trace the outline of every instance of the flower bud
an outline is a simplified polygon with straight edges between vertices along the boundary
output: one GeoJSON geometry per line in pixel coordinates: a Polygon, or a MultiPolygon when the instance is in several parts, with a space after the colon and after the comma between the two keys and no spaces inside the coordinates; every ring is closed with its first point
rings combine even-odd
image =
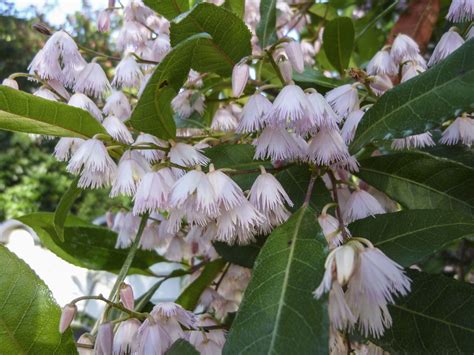
{"type": "Polygon", "coordinates": [[[236,64],[233,69],[232,76],[232,88],[233,96],[236,97],[240,97],[244,90],[248,80],[249,76],[249,67],[247,64],[243,63],[244,64],[236,64]]]}
{"type": "Polygon", "coordinates": [[[33,29],[34,29],[40,33],[45,35],[50,36],[53,34],[52,32],[45,24],[41,23],[35,23],[32,25],[33,29]]]}
{"type": "MultiPolygon", "coordinates": [[[[91,335],[87,333],[85,333],[81,335],[77,341],[77,345],[88,345],[93,346],[93,340],[91,335]]],[[[79,355],[94,355],[94,352],[92,348],[90,348],[78,346],[77,350],[79,355]]]]}
{"type": "Polygon", "coordinates": [[[96,339],[94,348],[95,352],[95,355],[108,355],[112,354],[113,344],[113,327],[112,323],[108,322],[100,325],[96,339]]]}
{"type": "Polygon", "coordinates": [[[127,284],[123,282],[120,288],[120,299],[122,303],[127,309],[132,310],[134,309],[134,297],[133,290],[130,285],[127,284]]]}
{"type": "Polygon", "coordinates": [[[335,260],[337,272],[337,279],[340,285],[344,285],[348,281],[352,274],[354,270],[355,266],[356,252],[354,247],[349,244],[347,244],[338,248],[335,254],[335,260]]]}
{"type": "Polygon", "coordinates": [[[110,11],[106,10],[102,10],[99,14],[97,20],[97,27],[100,33],[101,32],[108,32],[110,29],[110,11]]]}
{"type": "Polygon", "coordinates": [[[373,77],[373,80],[370,85],[372,89],[377,93],[375,94],[381,95],[391,88],[393,88],[393,84],[390,78],[386,75],[377,75],[373,77]]]}
{"type": "Polygon", "coordinates": [[[65,332],[72,322],[77,312],[77,308],[75,304],[67,304],[63,309],[61,315],[59,327],[59,331],[61,334],[65,332]]]}
{"type": "Polygon", "coordinates": [[[7,78],[3,80],[2,85],[12,88],[16,90],[20,89],[19,88],[18,83],[13,79],[7,78]]]}
{"type": "Polygon", "coordinates": [[[291,81],[292,81],[292,67],[290,62],[289,61],[285,59],[281,59],[278,63],[278,66],[281,74],[286,84],[287,83],[291,81]]]}
{"type": "Polygon", "coordinates": [[[296,41],[292,41],[288,43],[287,43],[285,47],[285,51],[291,64],[293,68],[296,72],[301,73],[304,71],[304,59],[300,43],[296,41]]]}

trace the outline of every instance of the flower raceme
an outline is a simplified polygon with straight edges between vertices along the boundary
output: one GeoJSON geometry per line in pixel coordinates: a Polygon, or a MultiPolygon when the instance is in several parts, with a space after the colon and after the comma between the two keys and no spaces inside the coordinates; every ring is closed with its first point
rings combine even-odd
{"type": "Polygon", "coordinates": [[[405,296],[410,290],[410,280],[405,274],[402,267],[389,258],[367,240],[362,238],[351,238],[344,244],[331,251],[326,260],[324,277],[321,283],[314,293],[316,298],[320,298],[324,293],[329,292],[329,315],[333,326],[338,330],[352,330],[358,323],[358,327],[364,336],[380,337],[384,334],[385,330],[391,326],[392,321],[387,306],[394,303],[397,296],[405,296]]]}

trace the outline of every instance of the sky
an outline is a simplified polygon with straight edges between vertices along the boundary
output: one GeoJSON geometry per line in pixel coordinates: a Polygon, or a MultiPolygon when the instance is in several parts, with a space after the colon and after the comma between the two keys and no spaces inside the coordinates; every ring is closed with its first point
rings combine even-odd
{"type": "MultiPolygon", "coordinates": [[[[56,2],[59,6],[55,6],[53,10],[47,13],[46,17],[49,23],[53,25],[60,25],[65,22],[66,16],[77,11],[81,9],[82,5],[82,0],[58,0],[54,1],[50,0],[14,0],[15,8],[19,11],[23,11],[27,9],[30,5],[35,5],[39,8],[43,8],[46,4],[50,4],[56,2]]],[[[106,0],[91,0],[90,3],[93,9],[101,9],[107,7],[108,1],[106,0]]]]}

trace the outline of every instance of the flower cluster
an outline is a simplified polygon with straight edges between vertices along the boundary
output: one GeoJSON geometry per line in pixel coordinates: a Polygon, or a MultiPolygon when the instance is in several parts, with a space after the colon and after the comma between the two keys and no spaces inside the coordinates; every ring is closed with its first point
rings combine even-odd
{"type": "MultiPolygon", "coordinates": [[[[306,67],[314,65],[314,58],[321,44],[321,36],[312,42],[287,37],[288,32],[300,29],[312,19],[306,15],[295,21],[295,9],[283,1],[277,1],[279,40],[269,48],[260,48],[255,34],[259,18],[259,1],[246,1],[245,19],[253,35],[253,54],[234,65],[231,83],[211,100],[204,81],[209,74],[190,71],[186,82],[170,103],[177,119],[185,121],[209,113],[212,120],[207,127],[178,129],[176,140],[168,140],[131,128],[129,119],[153,72],[170,50],[170,23],[137,0],[130,0],[123,8],[123,23],[118,32],[116,46],[122,55],[111,74],[103,69],[100,56],[86,62],[87,51],[78,46],[70,35],[62,30],[52,33],[29,67],[29,77],[41,85],[34,95],[85,110],[101,124],[107,133],[85,139],[65,137],[58,140],[54,156],[67,164],[67,171],[78,177],[78,187],[85,189],[110,188],[110,198],[122,196],[130,203],[107,214],[108,227],[117,233],[116,248],[138,247],[158,252],[169,260],[191,265],[189,283],[201,275],[200,265],[219,258],[213,243],[248,244],[269,234],[289,218],[297,202],[277,173],[296,165],[306,165],[314,178],[321,178],[335,201],[324,207],[317,220],[331,250],[327,258],[324,278],[314,294],[318,298],[329,292],[329,312],[334,346],[339,331],[350,331],[357,327],[364,336],[380,337],[392,322],[387,306],[410,291],[410,281],[401,267],[364,238],[351,236],[347,226],[354,221],[399,209],[395,202],[356,177],[359,164],[348,148],[373,101],[398,84],[411,80],[444,59],[474,35],[472,28],[463,39],[455,26],[444,34],[427,62],[414,39],[402,33],[375,54],[364,68],[352,71],[352,81],[319,93],[315,88],[303,89],[293,79],[293,73],[303,73],[306,67]],[[229,167],[210,159],[207,149],[225,142],[252,144],[255,151],[253,169],[229,167]],[[259,82],[254,66],[260,61],[270,61],[280,84],[259,82]],[[246,183],[240,183],[234,176],[248,174],[246,183]],[[333,215],[328,212],[331,207],[337,208],[333,215]]],[[[93,345],[97,354],[164,354],[177,339],[186,339],[203,354],[219,354],[225,342],[225,334],[221,327],[228,314],[237,311],[251,275],[249,270],[229,263],[200,296],[199,305],[205,312],[198,317],[174,303],[158,303],[149,314],[136,312],[131,287],[120,288],[120,302],[104,301],[130,315],[115,328],[111,322],[101,323],[95,338],[83,336],[78,343],[93,345]]],[[[435,146],[435,137],[440,133],[439,143],[471,145],[474,139],[474,118],[470,112],[465,112],[434,130],[391,140],[393,150],[435,146]]],[[[454,0],[447,16],[452,21],[474,18],[473,1],[454,0]]],[[[98,15],[98,31],[110,31],[111,16],[118,12],[112,0],[110,6],[98,15]]],[[[74,319],[78,307],[73,302],[64,308],[59,329],[63,333],[74,319]]],[[[2,83],[18,90],[18,83],[11,76],[2,83]]]]}

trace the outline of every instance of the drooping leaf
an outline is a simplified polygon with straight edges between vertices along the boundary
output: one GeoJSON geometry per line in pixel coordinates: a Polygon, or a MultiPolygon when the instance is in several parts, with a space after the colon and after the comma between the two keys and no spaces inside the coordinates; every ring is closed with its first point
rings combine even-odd
{"type": "Polygon", "coordinates": [[[243,171],[248,170],[256,170],[252,173],[240,174],[232,175],[232,177],[244,191],[250,189],[252,185],[259,173],[259,166],[261,165],[265,167],[272,167],[270,162],[254,160],[253,157],[255,153],[255,149],[252,145],[246,144],[222,144],[205,150],[205,154],[210,158],[216,169],[225,168],[243,171]]]}
{"type": "Polygon", "coordinates": [[[351,19],[347,17],[338,17],[333,20],[328,22],[323,33],[323,48],[330,63],[342,74],[347,67],[353,50],[355,33],[354,30],[354,25],[351,19]]]}
{"type": "Polygon", "coordinates": [[[171,101],[175,96],[185,81],[189,72],[193,58],[192,54],[197,46],[202,45],[205,41],[209,41],[210,37],[207,33],[200,33],[192,36],[180,43],[170,51],[160,64],[156,68],[137,104],[134,110],[130,121],[133,127],[144,132],[152,134],[163,139],[167,139],[174,138],[176,134],[176,129],[171,101]]]}
{"type": "Polygon", "coordinates": [[[235,14],[240,18],[243,18],[245,13],[245,0],[225,0],[223,6],[227,9],[231,11],[235,14]]]}
{"type": "Polygon", "coordinates": [[[348,225],[352,235],[367,238],[377,247],[402,266],[408,267],[420,261],[442,249],[445,245],[456,240],[474,235],[474,221],[472,217],[458,212],[439,210],[406,210],[398,212],[378,215],[360,220],[348,225]]]}
{"type": "Polygon", "coordinates": [[[199,355],[199,352],[187,341],[183,339],[179,339],[164,353],[167,355],[199,355]]]}
{"type": "Polygon", "coordinates": [[[204,268],[198,278],[189,285],[180,295],[175,302],[180,305],[184,308],[193,311],[196,307],[200,297],[203,292],[219,274],[225,266],[226,262],[222,259],[217,259],[208,263],[204,268]]]}
{"type": "Polygon", "coordinates": [[[253,268],[254,263],[266,239],[265,237],[259,236],[255,242],[248,245],[230,245],[226,243],[222,242],[214,242],[213,245],[217,252],[225,261],[248,268],[253,268]]]}
{"type": "MultiPolygon", "coordinates": [[[[35,213],[17,218],[18,220],[32,228],[37,234],[44,246],[61,258],[70,263],[78,266],[94,270],[103,270],[117,273],[121,268],[128,253],[128,249],[116,249],[115,245],[117,234],[105,228],[91,225],[75,217],[69,216],[66,220],[64,227],[64,242],[61,242],[57,236],[53,222],[54,214],[43,212],[41,213],[35,213]]],[[[139,250],[132,264],[130,273],[150,275],[149,267],[157,263],[167,261],[155,252],[139,250]]]]}
{"type": "Polygon", "coordinates": [[[276,42],[277,41],[276,28],[276,13],[277,11],[276,6],[277,0],[261,0],[260,3],[260,21],[257,26],[256,31],[257,36],[259,40],[260,47],[264,48],[276,42]]]}
{"type": "Polygon", "coordinates": [[[145,5],[146,5],[167,19],[171,20],[183,13],[189,10],[189,0],[144,0],[145,5]]]}
{"type": "Polygon", "coordinates": [[[0,85],[0,129],[12,131],[68,137],[90,138],[99,133],[107,134],[105,130],[100,123],[87,112],[87,111],[61,103],[48,100],[8,87],[0,85]]]}
{"type": "Polygon", "coordinates": [[[0,349],[2,354],[77,354],[73,336],[70,330],[61,335],[58,330],[61,311],[55,302],[49,289],[28,265],[5,247],[0,245],[0,267],[2,271],[0,275],[0,299],[2,305],[0,309],[0,349]]]}
{"type": "Polygon", "coordinates": [[[356,174],[362,179],[379,190],[384,192],[393,199],[409,209],[444,209],[463,212],[472,215],[474,208],[474,169],[456,161],[432,155],[422,152],[405,152],[382,156],[374,157],[360,161],[361,165],[360,171],[356,174]]]}
{"type": "MultiPolygon", "coordinates": [[[[306,195],[306,193],[311,176],[311,172],[308,166],[304,165],[295,165],[275,174],[275,176],[282,185],[294,204],[293,211],[297,210],[298,208],[302,206],[306,195]]],[[[313,189],[310,201],[310,207],[317,211],[321,210],[325,204],[332,202],[331,197],[321,178],[317,178],[313,189]]]]}
{"type": "Polygon", "coordinates": [[[397,301],[396,305],[388,306],[393,320],[393,325],[381,339],[371,340],[391,353],[420,354],[470,354],[474,352],[474,318],[471,313],[474,306],[474,289],[473,285],[454,280],[441,275],[429,274],[408,270],[409,275],[413,281],[411,293],[406,297],[397,301]]]}
{"type": "Polygon", "coordinates": [[[314,299],[312,292],[323,274],[327,244],[315,220],[314,211],[309,208],[303,208],[298,211],[284,224],[274,230],[262,249],[255,263],[252,277],[229,334],[223,354],[271,354],[328,354],[328,322],[327,311],[323,301],[314,299]]]}
{"type": "Polygon", "coordinates": [[[341,85],[345,83],[344,81],[326,77],[321,71],[306,67],[303,73],[293,72],[293,79],[300,87],[305,88],[316,88],[318,92],[323,93],[329,90],[341,85]]]}
{"type": "Polygon", "coordinates": [[[82,191],[77,185],[80,177],[76,177],[71,183],[70,187],[68,189],[64,194],[59,202],[54,215],[54,226],[58,237],[61,242],[64,242],[64,224],[72,206],[75,201],[80,195],[82,191]]]}
{"type": "Polygon", "coordinates": [[[251,34],[244,22],[233,13],[221,7],[208,3],[201,3],[193,7],[189,12],[171,22],[170,35],[172,47],[176,46],[193,35],[205,32],[211,36],[207,41],[203,41],[197,46],[193,48],[191,67],[199,72],[214,72],[222,76],[230,76],[234,65],[239,62],[242,58],[251,54],[251,34]]]}
{"type": "Polygon", "coordinates": [[[382,96],[366,113],[357,129],[356,135],[351,147],[352,151],[356,152],[369,142],[379,139],[388,139],[397,138],[424,132],[438,126],[447,119],[452,118],[461,112],[471,110],[474,105],[474,63],[471,59],[474,54],[474,40],[471,39],[447,58],[427,71],[404,83],[397,86],[382,96]]]}

